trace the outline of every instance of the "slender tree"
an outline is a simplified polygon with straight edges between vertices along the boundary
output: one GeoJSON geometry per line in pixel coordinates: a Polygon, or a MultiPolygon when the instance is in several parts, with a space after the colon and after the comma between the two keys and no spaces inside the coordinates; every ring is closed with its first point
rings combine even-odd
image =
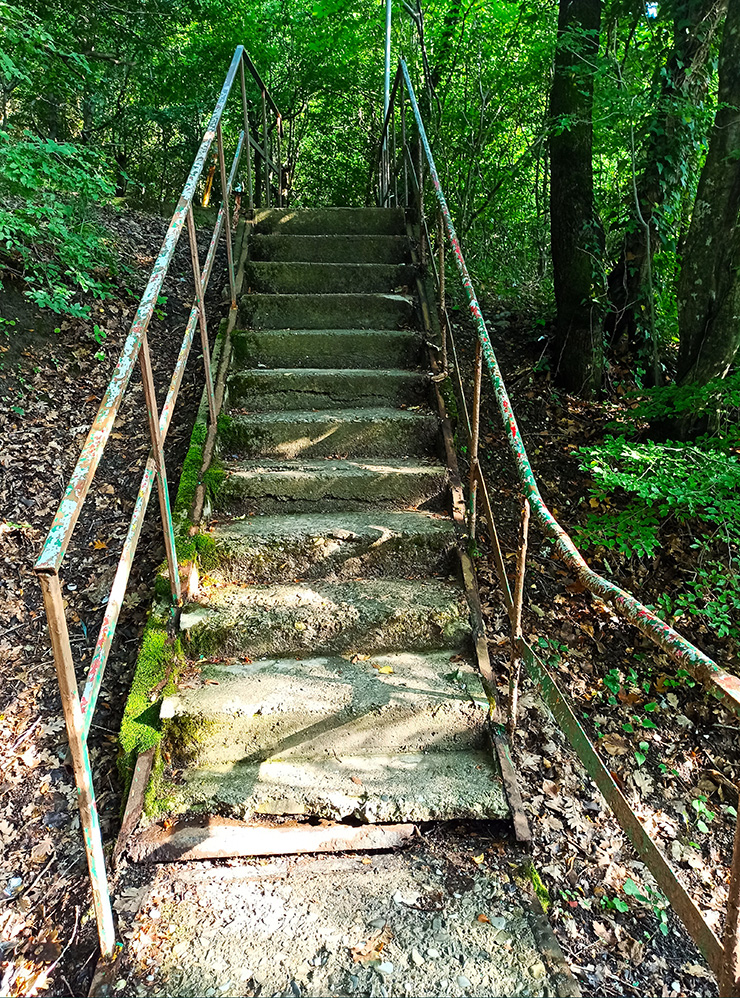
{"type": "Polygon", "coordinates": [[[687,109],[705,98],[711,77],[711,58],[717,33],[721,27],[728,0],[665,0],[658,14],[671,25],[671,42],[663,63],[656,64],[654,76],[658,93],[654,111],[648,120],[636,167],[638,175],[634,188],[630,183],[628,220],[620,254],[608,277],[607,285],[610,309],[605,318],[606,335],[614,342],[625,332],[632,341],[641,325],[654,337],[651,318],[652,260],[660,238],[657,220],[662,210],[682,194],[689,180],[692,151],[695,142],[696,115],[687,109]]]}
{"type": "Polygon", "coordinates": [[[700,178],[691,221],[684,248],[678,290],[680,343],[677,376],[680,383],[705,383],[713,378],[725,376],[740,347],[740,0],[729,0],[719,59],[718,108],[710,137],[708,153],[700,178]]]}
{"type": "Polygon", "coordinates": [[[553,271],[557,313],[555,349],[558,382],[568,390],[588,397],[601,385],[603,356],[601,318],[594,300],[594,254],[600,252],[601,228],[594,207],[592,152],[593,136],[592,116],[594,81],[599,44],[601,0],[560,0],[556,51],[550,101],[551,133],[550,146],[551,176],[550,204],[553,271]]]}

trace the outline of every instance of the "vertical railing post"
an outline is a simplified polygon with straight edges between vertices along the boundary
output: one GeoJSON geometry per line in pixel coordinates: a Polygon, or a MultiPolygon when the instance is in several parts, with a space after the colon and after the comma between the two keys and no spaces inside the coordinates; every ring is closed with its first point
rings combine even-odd
{"type": "Polygon", "coordinates": [[[204,297],[199,259],[196,230],[192,208],[191,204],[188,209],[187,220],[195,289],[195,293],[204,363],[206,389],[208,401],[210,422],[212,426],[216,423],[217,416],[214,389],[211,370],[210,353],[204,297]]]}
{"type": "Polygon", "coordinates": [[[427,246],[424,236],[425,219],[424,196],[424,157],[421,136],[419,136],[417,144],[417,168],[418,190],[418,201],[420,234],[419,257],[421,266],[424,267],[426,263],[427,246]]]}
{"type": "Polygon", "coordinates": [[[262,151],[264,163],[265,207],[270,209],[271,205],[270,180],[270,157],[268,145],[268,131],[266,101],[266,94],[263,88],[261,95],[262,127],[263,125],[262,136],[263,140],[262,151]]]}
{"type": "Polygon", "coordinates": [[[474,382],[473,391],[469,466],[469,492],[470,500],[468,522],[468,532],[471,541],[475,539],[476,533],[476,510],[478,479],[478,457],[480,418],[482,371],[482,350],[480,340],[477,337],[475,351],[474,382]]]}
{"type": "Polygon", "coordinates": [[[102,838],[96,804],[89,757],[86,744],[82,736],[83,720],[80,701],[66,620],[59,576],[40,572],[39,577],[48,623],[77,791],[81,825],[90,878],[101,953],[104,958],[110,958],[116,949],[115,933],[103,851],[102,838]]]}
{"type": "Polygon", "coordinates": [[[394,99],[390,120],[391,134],[392,152],[391,156],[394,199],[394,207],[398,207],[398,179],[397,162],[396,139],[396,104],[394,99]]]}
{"type": "Polygon", "coordinates": [[[145,396],[150,435],[157,474],[159,501],[172,597],[174,605],[179,605],[181,600],[181,588],[173,525],[163,447],[159,424],[159,415],[147,336],[144,332],[139,353],[139,357],[145,396]]]}
{"type": "Polygon", "coordinates": [[[229,201],[230,192],[228,188],[224,150],[222,127],[220,121],[217,128],[217,141],[224,212],[224,228],[226,239],[227,262],[232,309],[236,307],[236,289],[233,257],[231,223],[229,201]]]}
{"type": "Polygon", "coordinates": [[[282,170],[282,133],[283,129],[282,118],[278,113],[276,120],[277,142],[276,140],[277,154],[278,180],[278,207],[283,208],[283,198],[282,183],[283,179],[282,170]]]}
{"type": "Polygon", "coordinates": [[[402,82],[399,88],[400,96],[401,137],[402,144],[404,175],[404,207],[408,208],[409,204],[409,181],[407,156],[408,152],[406,134],[405,110],[404,86],[402,82]]]}
{"type": "MultiPolygon", "coordinates": [[[[740,812],[736,819],[734,842],[723,941],[723,965],[719,985],[720,998],[734,998],[740,994],[740,829],[740,812]]],[[[740,783],[737,788],[740,792],[740,783]]]]}
{"type": "Polygon", "coordinates": [[[521,624],[528,538],[530,507],[528,499],[523,495],[520,524],[515,583],[511,613],[511,649],[507,730],[510,736],[513,735],[516,725],[518,702],[519,679],[521,667],[521,657],[519,651],[519,642],[522,636],[522,628],[521,624]]]}
{"type": "Polygon", "coordinates": [[[243,116],[243,126],[245,138],[246,161],[247,165],[247,178],[248,204],[251,212],[254,208],[254,194],[252,174],[252,157],[251,140],[246,93],[246,89],[244,65],[244,58],[240,62],[240,80],[243,116]]]}
{"type": "Polygon", "coordinates": [[[446,313],[445,280],[445,233],[442,215],[440,210],[438,217],[437,239],[438,243],[438,263],[439,317],[441,334],[442,362],[443,371],[448,372],[447,317],[446,313]]]}

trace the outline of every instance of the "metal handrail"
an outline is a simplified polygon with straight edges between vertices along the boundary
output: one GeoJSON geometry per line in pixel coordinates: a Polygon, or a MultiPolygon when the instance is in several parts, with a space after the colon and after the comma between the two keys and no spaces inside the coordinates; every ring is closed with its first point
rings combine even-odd
{"type": "Polygon", "coordinates": [[[210,424],[213,429],[218,415],[212,377],[208,331],[204,300],[222,231],[225,235],[228,276],[232,311],[237,304],[231,229],[230,201],[242,154],[245,150],[249,209],[254,209],[255,191],[263,190],[265,205],[270,206],[273,171],[278,170],[277,203],[282,206],[283,190],[280,144],[283,117],[243,46],[238,46],[164,239],[113,374],[34,568],[42,590],[70,747],[102,957],[112,957],[116,944],[87,740],[149,499],[157,481],[168,566],[173,614],[181,602],[180,578],[163,448],[197,325],[200,329],[210,424]],[[81,698],[79,692],[64,607],[60,570],[83,504],[91,486],[137,361],[141,369],[152,450],[146,464],[81,698]],[[150,321],[182,231],[187,226],[193,270],[194,300],[162,410],[158,411],[147,334],[150,321]],[[215,140],[223,197],[205,262],[201,269],[193,209],[198,184],[215,140]],[[238,73],[244,123],[227,176],[221,119],[238,73]],[[260,90],[262,145],[251,137],[246,89],[245,66],[260,90]],[[278,150],[272,153],[267,111],[268,105],[275,117],[278,150]],[[264,171],[255,166],[253,179],[252,148],[263,161],[264,171]]]}
{"type": "Polygon", "coordinates": [[[445,373],[451,373],[446,350],[449,342],[455,352],[453,331],[445,303],[444,237],[450,244],[477,333],[472,406],[470,414],[459,369],[454,370],[470,442],[469,503],[467,525],[470,538],[475,538],[477,497],[480,491],[492,549],[493,562],[510,619],[512,655],[509,691],[509,731],[515,726],[519,668],[522,660],[582,762],[603,793],[618,820],[720,980],[721,994],[731,995],[740,975],[740,947],[738,943],[738,907],[740,895],[740,817],[737,826],[724,942],[720,942],[664,856],[640,822],[589,739],[557,683],[522,635],[521,623],[529,515],[535,519],[585,588],[613,607],[620,617],[632,624],[717,695],[728,709],[740,715],[740,680],[726,671],[629,593],[592,569],[542,499],[451,217],[405,61],[400,58],[372,171],[378,171],[378,204],[411,207],[408,178],[416,192],[415,207],[419,225],[419,257],[431,270],[439,295],[439,316],[442,334],[441,352],[445,373]],[[478,458],[482,371],[484,358],[491,379],[498,410],[517,472],[522,494],[521,526],[513,592],[506,573],[500,543],[488,496],[487,483],[478,458]],[[438,205],[439,221],[436,256],[427,225],[424,202],[425,163],[438,205]],[[404,104],[404,89],[412,111],[418,138],[415,158],[409,146],[404,104]],[[400,105],[401,165],[396,154],[396,104],[400,105]],[[403,169],[403,183],[398,182],[403,169]]]}

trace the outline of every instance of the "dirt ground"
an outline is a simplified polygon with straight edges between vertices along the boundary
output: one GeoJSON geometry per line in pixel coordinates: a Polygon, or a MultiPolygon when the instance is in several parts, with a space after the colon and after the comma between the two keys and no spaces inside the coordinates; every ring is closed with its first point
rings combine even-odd
{"type": "Polygon", "coordinates": [[[507,827],[484,823],[432,826],[400,852],[281,858],[221,863],[177,863],[160,866],[147,875],[141,866],[122,871],[117,908],[127,946],[110,991],[126,996],[201,995],[373,996],[574,995],[577,989],[564,964],[540,940],[545,919],[532,908],[532,889],[522,872],[526,859],[507,837],[507,827]]]}

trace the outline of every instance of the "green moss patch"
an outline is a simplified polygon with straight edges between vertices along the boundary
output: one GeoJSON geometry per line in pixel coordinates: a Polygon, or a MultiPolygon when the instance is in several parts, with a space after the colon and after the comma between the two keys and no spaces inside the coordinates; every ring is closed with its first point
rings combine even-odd
{"type": "Polygon", "coordinates": [[[172,635],[170,627],[170,612],[167,604],[159,603],[153,608],[145,630],[133,680],[123,717],[119,737],[121,748],[120,767],[124,778],[128,782],[139,754],[159,745],[161,737],[161,727],[159,718],[161,699],[176,691],[175,681],[182,659],[180,639],[172,635]]]}

